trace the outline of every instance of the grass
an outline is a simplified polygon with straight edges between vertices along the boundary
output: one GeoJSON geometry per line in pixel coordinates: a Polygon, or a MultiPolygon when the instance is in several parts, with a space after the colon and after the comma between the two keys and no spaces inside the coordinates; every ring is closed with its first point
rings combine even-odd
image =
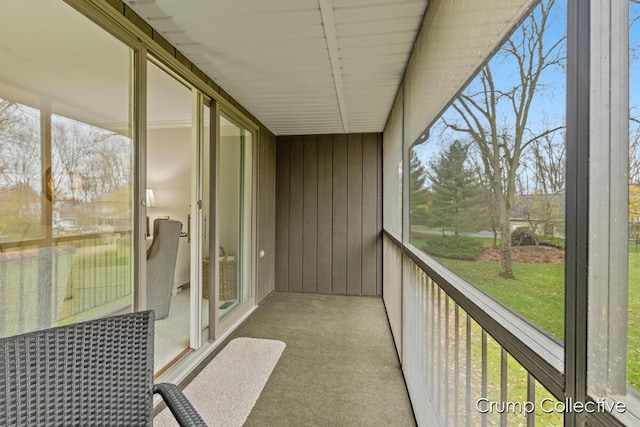
{"type": "Polygon", "coordinates": [[[474,260],[483,252],[483,243],[471,237],[459,236],[426,236],[422,241],[422,244],[419,248],[432,256],[443,257],[451,259],[468,260],[474,260]]]}
{"type": "Polygon", "coordinates": [[[628,284],[629,288],[628,292],[629,296],[628,325],[628,369],[627,378],[628,382],[638,389],[640,389],[640,252],[635,252],[635,244],[632,250],[630,246],[629,259],[629,279],[628,284]]]}
{"type": "Polygon", "coordinates": [[[539,245],[544,246],[548,246],[555,247],[563,249],[565,248],[565,239],[560,238],[556,237],[544,236],[540,236],[539,239],[539,245]]]}
{"type": "MultiPolygon", "coordinates": [[[[446,416],[450,425],[483,425],[483,417],[476,409],[476,402],[485,395],[490,402],[501,402],[501,371],[502,347],[490,336],[486,334],[486,358],[483,358],[483,330],[473,319],[469,323],[470,328],[467,332],[467,316],[463,309],[458,309],[459,318],[456,318],[455,303],[449,299],[440,299],[426,291],[433,299],[428,298],[427,304],[436,303],[436,311],[440,317],[440,327],[428,329],[423,337],[423,354],[421,358],[426,365],[426,372],[433,372],[431,365],[436,365],[439,374],[430,385],[432,392],[436,398],[434,402],[446,416]],[[486,395],[483,394],[483,381],[486,381],[486,395]],[[486,364],[485,377],[483,377],[483,359],[486,364]],[[468,408],[470,419],[466,420],[468,408]],[[435,340],[438,345],[430,345],[435,340]],[[465,345],[469,336],[469,345],[465,345]],[[469,388],[467,393],[467,380],[469,388]]],[[[527,389],[528,372],[511,356],[507,354],[507,401],[522,403],[528,401],[527,389]]],[[[545,399],[553,399],[550,393],[536,381],[535,393],[536,425],[545,426],[562,425],[562,414],[542,412],[539,405],[545,399]]],[[[507,415],[507,425],[526,425],[525,413],[516,411],[507,415]]],[[[500,413],[486,414],[486,425],[500,425],[500,413]]]]}
{"type": "Polygon", "coordinates": [[[131,304],[132,296],[132,273],[130,243],[130,236],[109,243],[100,239],[88,239],[43,249],[25,247],[3,253],[0,262],[0,338],[38,329],[48,319],[38,319],[44,313],[38,284],[43,281],[51,287],[50,318],[47,314],[50,325],[54,326],[87,320],[112,312],[131,304]],[[44,275],[38,273],[42,267],[50,269],[50,274],[44,275]]]}
{"type": "MultiPolygon", "coordinates": [[[[564,339],[564,265],[554,264],[513,263],[513,269],[516,280],[503,279],[498,276],[499,262],[459,260],[437,257],[441,263],[491,296],[560,340],[564,339]]],[[[627,377],[629,384],[640,390],[640,251],[636,251],[635,245],[629,245],[629,288],[627,377]]],[[[475,238],[486,247],[491,247],[493,239],[475,238]]],[[[423,238],[416,236],[411,242],[417,247],[421,247],[423,238]]]]}
{"type": "Polygon", "coordinates": [[[559,339],[563,340],[564,326],[564,266],[556,264],[536,264],[514,263],[513,269],[516,280],[505,279],[497,276],[499,269],[499,262],[485,262],[453,260],[441,258],[438,260],[459,275],[473,283],[488,294],[536,324],[559,339]]]}
{"type": "Polygon", "coordinates": [[[98,239],[84,240],[82,246],[76,248],[74,256],[65,299],[60,315],[61,320],[69,316],[75,319],[79,313],[90,312],[103,307],[107,310],[112,303],[124,299],[131,299],[132,285],[132,275],[130,245],[128,238],[110,244],[106,244],[98,239]]]}

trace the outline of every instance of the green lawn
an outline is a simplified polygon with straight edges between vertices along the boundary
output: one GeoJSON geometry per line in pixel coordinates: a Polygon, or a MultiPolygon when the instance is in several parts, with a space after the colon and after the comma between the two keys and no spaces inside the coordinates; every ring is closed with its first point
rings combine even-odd
{"type": "Polygon", "coordinates": [[[628,371],[627,378],[628,382],[640,390],[640,252],[635,252],[635,245],[630,247],[629,256],[629,308],[628,331],[628,371]]]}
{"type": "Polygon", "coordinates": [[[9,336],[42,328],[44,323],[48,326],[55,326],[88,320],[104,314],[115,312],[131,304],[132,298],[132,273],[130,236],[125,236],[108,242],[101,239],[86,239],[47,248],[27,247],[4,252],[0,259],[0,337],[9,336]],[[42,291],[39,287],[44,283],[52,291],[44,295],[50,298],[49,306],[45,306],[41,297],[42,291]],[[50,275],[39,274],[42,268],[50,269],[50,275]],[[42,314],[47,316],[44,320],[42,314]]]}
{"type": "Polygon", "coordinates": [[[505,279],[497,276],[499,269],[499,262],[486,262],[451,260],[442,258],[438,260],[459,275],[467,279],[481,289],[561,340],[564,333],[564,266],[557,264],[536,264],[514,263],[513,269],[516,280],[505,279]]]}
{"type": "MultiPolygon", "coordinates": [[[[513,263],[513,269],[516,281],[498,277],[499,262],[465,261],[439,258],[440,262],[493,297],[560,340],[564,338],[564,265],[553,264],[513,263]]],[[[632,245],[629,251],[629,310],[628,333],[628,382],[640,390],[640,253],[632,245]]],[[[492,239],[482,239],[485,246],[490,246],[492,239]]],[[[420,248],[420,238],[411,241],[415,245],[420,248]]]]}

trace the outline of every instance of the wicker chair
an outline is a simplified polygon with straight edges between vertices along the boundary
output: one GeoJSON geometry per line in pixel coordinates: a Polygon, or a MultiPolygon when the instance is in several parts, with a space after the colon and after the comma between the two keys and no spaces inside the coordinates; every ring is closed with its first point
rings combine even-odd
{"type": "Polygon", "coordinates": [[[153,310],[101,319],[0,339],[0,375],[4,373],[4,381],[0,380],[0,426],[152,426],[153,393],[159,393],[181,426],[207,426],[179,389],[174,384],[153,384],[153,357],[154,315],[153,310]]]}

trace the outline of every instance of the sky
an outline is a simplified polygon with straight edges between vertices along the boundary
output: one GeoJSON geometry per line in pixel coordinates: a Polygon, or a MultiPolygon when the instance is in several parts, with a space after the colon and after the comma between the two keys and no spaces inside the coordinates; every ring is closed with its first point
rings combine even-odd
{"type": "MultiPolygon", "coordinates": [[[[564,66],[555,66],[544,71],[539,82],[539,90],[534,98],[527,127],[535,133],[548,128],[564,125],[566,101],[566,74],[564,66]]],[[[429,138],[423,143],[414,148],[420,159],[426,164],[452,141],[456,139],[465,139],[467,135],[456,133],[444,125],[443,118],[450,122],[455,121],[459,114],[450,106],[435,123],[429,128],[429,138]]],[[[498,53],[489,62],[497,89],[507,90],[515,86],[519,80],[518,69],[514,57],[498,53]]],[[[544,36],[544,45],[549,47],[559,40],[565,38],[566,32],[566,0],[556,0],[553,6],[548,28],[544,36]]],[[[503,102],[498,105],[501,118],[501,122],[512,128],[513,118],[509,113],[508,105],[503,102]]],[[[475,77],[462,92],[471,93],[477,92],[479,85],[479,78],[475,77]]],[[[516,43],[522,36],[522,32],[518,28],[510,37],[516,43]]],[[[558,48],[566,57],[566,40],[563,40],[558,48]]],[[[541,7],[537,6],[533,10],[533,14],[539,16],[541,7]]],[[[524,25],[531,22],[526,18],[524,25]]],[[[558,137],[562,137],[562,133],[558,133],[558,137]]]]}

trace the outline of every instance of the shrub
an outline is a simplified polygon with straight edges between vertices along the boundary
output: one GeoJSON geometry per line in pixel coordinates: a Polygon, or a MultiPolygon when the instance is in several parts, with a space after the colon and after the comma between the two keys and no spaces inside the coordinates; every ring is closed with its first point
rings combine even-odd
{"type": "Polygon", "coordinates": [[[512,232],[511,236],[511,240],[512,246],[534,246],[538,244],[538,239],[534,232],[527,228],[518,228],[512,232]]]}
{"type": "Polygon", "coordinates": [[[546,236],[538,236],[540,246],[545,246],[554,247],[560,249],[564,249],[566,245],[565,244],[565,239],[559,238],[560,237],[546,236]]]}
{"type": "Polygon", "coordinates": [[[483,252],[483,244],[481,240],[463,236],[431,236],[424,240],[421,249],[428,254],[434,256],[462,260],[475,260],[483,252]]]}

